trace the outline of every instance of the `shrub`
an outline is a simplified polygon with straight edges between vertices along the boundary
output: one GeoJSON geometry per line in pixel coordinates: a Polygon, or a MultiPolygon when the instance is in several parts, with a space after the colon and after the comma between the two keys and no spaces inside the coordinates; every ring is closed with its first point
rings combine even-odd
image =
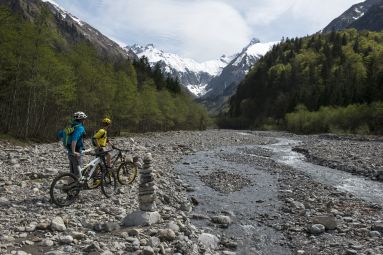
{"type": "Polygon", "coordinates": [[[294,112],[286,114],[285,118],[286,122],[287,130],[293,132],[306,134],[315,133],[331,132],[336,133],[346,133],[367,134],[371,133],[378,134],[383,134],[383,102],[378,102],[370,105],[362,104],[355,104],[344,107],[321,107],[319,111],[311,112],[307,110],[307,108],[301,105],[297,106],[294,112]]]}

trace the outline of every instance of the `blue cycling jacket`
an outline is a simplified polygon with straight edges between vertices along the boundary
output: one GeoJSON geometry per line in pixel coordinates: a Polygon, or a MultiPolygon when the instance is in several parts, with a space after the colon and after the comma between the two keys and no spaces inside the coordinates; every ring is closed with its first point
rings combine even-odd
{"type": "Polygon", "coordinates": [[[85,134],[85,128],[82,123],[77,121],[73,121],[72,126],[72,127],[77,126],[72,134],[69,136],[67,144],[68,153],[72,153],[71,146],[72,141],[76,141],[76,152],[81,152],[84,146],[83,141],[83,137],[85,134]]]}

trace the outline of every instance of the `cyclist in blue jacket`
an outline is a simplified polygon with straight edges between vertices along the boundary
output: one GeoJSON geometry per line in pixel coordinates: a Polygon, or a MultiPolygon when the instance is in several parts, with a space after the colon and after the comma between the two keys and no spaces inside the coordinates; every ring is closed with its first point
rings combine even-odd
{"type": "Polygon", "coordinates": [[[87,118],[87,115],[83,112],[77,112],[75,113],[74,114],[74,120],[72,123],[72,127],[74,127],[74,131],[73,132],[68,138],[68,140],[66,146],[68,151],[68,155],[70,166],[70,172],[75,175],[77,176],[79,175],[78,170],[78,166],[82,167],[82,151],[84,146],[83,142],[83,138],[85,134],[85,130],[84,123],[87,118]]]}

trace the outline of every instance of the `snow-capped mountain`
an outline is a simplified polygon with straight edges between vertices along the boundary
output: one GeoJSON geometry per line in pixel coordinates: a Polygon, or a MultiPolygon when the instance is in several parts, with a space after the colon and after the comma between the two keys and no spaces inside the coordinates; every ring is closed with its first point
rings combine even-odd
{"type": "Polygon", "coordinates": [[[154,47],[153,43],[145,46],[135,45],[128,47],[140,58],[145,55],[152,67],[158,64],[164,72],[169,74],[173,77],[177,77],[184,86],[197,97],[204,97],[207,95],[215,95],[219,94],[227,87],[233,83],[237,84],[243,79],[250,68],[255,62],[269,50],[276,42],[266,43],[262,43],[257,39],[253,39],[241,52],[230,56],[223,55],[220,59],[208,61],[200,63],[192,59],[184,58],[172,53],[167,53],[154,47]]]}
{"type": "Polygon", "coordinates": [[[224,105],[230,96],[234,94],[238,85],[244,78],[254,64],[274,46],[277,42],[262,43],[257,39],[253,39],[240,53],[236,55],[234,59],[223,69],[220,75],[211,80],[206,89],[209,91],[199,100],[207,105],[211,113],[218,113],[224,105]]]}
{"type": "Polygon", "coordinates": [[[383,29],[383,23],[379,21],[383,21],[383,12],[382,8],[383,4],[383,0],[368,0],[354,5],[337,18],[333,20],[330,24],[323,29],[324,33],[330,32],[333,30],[337,31],[342,30],[348,28],[356,28],[361,30],[365,29],[378,31],[383,29]]]}
{"type": "Polygon", "coordinates": [[[223,56],[217,60],[213,60],[200,63],[192,59],[184,58],[172,53],[167,53],[154,47],[153,43],[145,46],[141,46],[136,44],[128,48],[130,48],[140,59],[143,55],[147,58],[152,67],[159,64],[162,70],[173,77],[177,77],[182,84],[193,94],[198,97],[202,96],[207,93],[206,88],[211,79],[212,79],[221,73],[223,68],[232,60],[232,57],[223,56]]]}

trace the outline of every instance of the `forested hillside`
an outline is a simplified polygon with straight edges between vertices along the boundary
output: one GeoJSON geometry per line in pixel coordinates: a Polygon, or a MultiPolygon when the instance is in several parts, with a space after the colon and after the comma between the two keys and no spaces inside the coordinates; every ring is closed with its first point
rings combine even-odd
{"type": "Polygon", "coordinates": [[[55,19],[47,9],[42,9],[41,14],[32,22],[16,15],[7,8],[0,4],[0,132],[24,138],[52,138],[57,130],[67,124],[72,113],[76,111],[85,111],[90,117],[88,126],[93,127],[97,126],[100,119],[106,115],[112,117],[114,131],[126,130],[139,132],[161,130],[205,128],[207,117],[205,109],[195,103],[186,95],[180,91],[180,86],[177,81],[164,77],[160,72],[151,70],[145,58],[134,62],[127,59],[113,60],[100,56],[92,45],[87,41],[71,43],[64,39],[53,25],[55,19]]]}
{"type": "MultiPolygon", "coordinates": [[[[252,127],[273,126],[286,127],[286,121],[292,121],[294,118],[286,119],[286,114],[292,112],[296,109],[303,113],[315,112],[324,106],[329,106],[326,113],[333,111],[337,107],[344,107],[355,104],[357,110],[360,104],[375,109],[370,103],[383,101],[383,33],[373,32],[359,32],[352,29],[341,32],[334,32],[326,34],[318,34],[304,38],[288,39],[277,45],[257,63],[239,87],[236,94],[231,99],[229,112],[221,118],[220,125],[226,127],[247,128],[252,127]]],[[[382,121],[366,122],[366,118],[357,118],[357,124],[374,132],[382,132],[382,121]]],[[[324,126],[319,132],[325,132],[337,127],[336,118],[333,118],[334,122],[324,126]]],[[[306,117],[294,119],[303,125],[309,124],[306,117]]],[[[355,112],[350,110],[343,118],[350,119],[355,112]]],[[[357,114],[367,117],[363,112],[357,114]]],[[[309,127],[305,132],[310,132],[309,127]]]]}

